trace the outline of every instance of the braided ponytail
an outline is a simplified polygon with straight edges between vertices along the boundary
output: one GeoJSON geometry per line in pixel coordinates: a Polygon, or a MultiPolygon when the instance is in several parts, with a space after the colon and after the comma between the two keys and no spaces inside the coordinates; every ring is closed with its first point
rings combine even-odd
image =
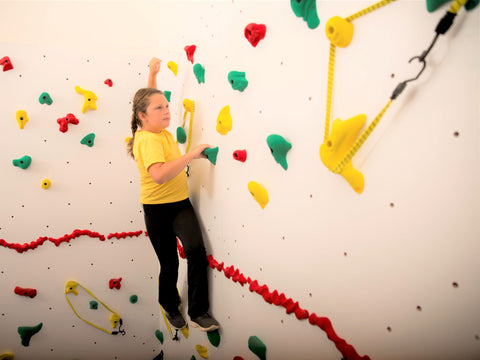
{"type": "Polygon", "coordinates": [[[163,94],[163,92],[157,89],[153,88],[143,88],[138,90],[134,96],[132,108],[132,113],[131,126],[132,136],[129,140],[127,146],[127,153],[134,159],[133,149],[133,145],[137,129],[142,127],[142,123],[138,115],[141,111],[145,113],[150,103],[150,99],[151,95],[156,94],[163,94]]]}

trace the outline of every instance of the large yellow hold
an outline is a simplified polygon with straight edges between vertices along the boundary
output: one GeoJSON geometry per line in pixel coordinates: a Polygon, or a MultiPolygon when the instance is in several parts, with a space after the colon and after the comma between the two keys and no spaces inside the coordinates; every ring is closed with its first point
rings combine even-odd
{"type": "Polygon", "coordinates": [[[261,207],[263,209],[265,208],[268,203],[269,199],[267,190],[261,185],[258,183],[254,181],[250,181],[248,184],[248,189],[251,194],[253,197],[261,207]]]}
{"type": "MultiPolygon", "coordinates": [[[[331,131],[329,136],[326,140],[320,147],[320,157],[325,166],[333,172],[337,166],[345,157],[355,143],[361,129],[366,121],[366,117],[364,113],[343,121],[337,119],[333,122],[331,131]]],[[[351,161],[349,161],[339,173],[352,187],[357,193],[362,193],[364,188],[364,178],[362,173],[353,168],[351,161]]]]}
{"type": "Polygon", "coordinates": [[[232,119],[229,105],[226,105],[226,106],[222,108],[217,118],[217,124],[216,128],[217,132],[221,134],[222,135],[226,135],[232,128],[232,119]]]}
{"type": "Polygon", "coordinates": [[[327,37],[333,45],[344,48],[348,46],[352,40],[353,34],[353,24],[349,21],[337,16],[335,16],[328,20],[326,27],[326,35],[327,37]]]}

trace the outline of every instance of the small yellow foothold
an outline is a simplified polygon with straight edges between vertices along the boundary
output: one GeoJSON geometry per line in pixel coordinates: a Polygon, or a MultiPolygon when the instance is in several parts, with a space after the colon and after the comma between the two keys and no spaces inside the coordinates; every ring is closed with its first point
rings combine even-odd
{"type": "Polygon", "coordinates": [[[195,104],[193,100],[188,99],[184,99],[183,104],[183,106],[186,112],[193,112],[195,107],[195,104]]]}
{"type": "Polygon", "coordinates": [[[128,145],[130,141],[132,138],[133,137],[126,137],[124,140],[127,145],[128,145]]]}
{"type": "Polygon", "coordinates": [[[9,352],[1,354],[0,355],[0,360],[14,360],[14,354],[9,352]]]}
{"type": "Polygon", "coordinates": [[[217,132],[221,134],[222,135],[226,135],[232,128],[232,118],[230,113],[230,109],[229,105],[226,105],[226,106],[222,108],[217,118],[217,124],[216,128],[217,132]]]}
{"type": "Polygon", "coordinates": [[[117,313],[113,313],[109,318],[110,322],[112,326],[112,328],[116,328],[121,318],[120,317],[117,313]]]}
{"type": "Polygon", "coordinates": [[[72,293],[75,295],[78,295],[78,289],[77,291],[78,282],[71,280],[69,281],[67,281],[65,289],[65,294],[72,293]]]}
{"type": "Polygon", "coordinates": [[[248,184],[248,189],[251,194],[261,207],[263,210],[267,204],[269,200],[267,191],[263,186],[258,183],[254,181],[250,181],[248,184]]]}
{"type": "Polygon", "coordinates": [[[26,123],[29,121],[26,111],[22,110],[18,110],[16,113],[16,118],[20,129],[24,129],[26,123]]]}
{"type": "MultiPolygon", "coordinates": [[[[320,157],[325,166],[332,172],[345,157],[356,141],[361,129],[366,121],[366,117],[364,114],[360,114],[344,121],[337,119],[333,122],[330,134],[326,141],[320,146],[320,157]]],[[[364,178],[362,173],[354,169],[350,160],[340,173],[347,181],[357,193],[363,192],[364,186],[364,178]]]]}
{"type": "Polygon", "coordinates": [[[82,109],[82,113],[84,113],[88,110],[96,110],[97,108],[96,103],[97,97],[92,91],[83,89],[78,86],[75,86],[75,88],[76,92],[84,96],[84,103],[82,109]]]}
{"type": "Polygon", "coordinates": [[[187,325],[186,327],[185,327],[180,330],[185,338],[188,338],[189,336],[189,329],[187,325]]]}
{"type": "Polygon", "coordinates": [[[326,35],[330,42],[336,46],[341,47],[345,47],[349,45],[352,39],[353,35],[353,24],[350,22],[338,16],[334,16],[327,21],[325,32],[326,30],[326,35]]]}
{"type": "Polygon", "coordinates": [[[177,75],[178,70],[178,66],[175,62],[171,61],[170,61],[167,63],[167,67],[173,72],[176,77],[177,75]]]}
{"type": "Polygon", "coordinates": [[[198,353],[202,358],[207,359],[209,358],[208,353],[208,351],[206,347],[201,345],[196,345],[195,348],[198,353]]]}
{"type": "Polygon", "coordinates": [[[43,189],[48,189],[51,185],[51,181],[48,179],[44,179],[43,181],[42,179],[42,183],[41,185],[43,189]]]}

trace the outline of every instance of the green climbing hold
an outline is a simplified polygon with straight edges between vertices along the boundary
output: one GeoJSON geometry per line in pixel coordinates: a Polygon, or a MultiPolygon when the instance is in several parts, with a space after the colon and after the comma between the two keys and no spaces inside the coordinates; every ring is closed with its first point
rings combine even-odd
{"type": "Polygon", "coordinates": [[[290,143],[281,136],[273,134],[267,137],[267,143],[276,162],[279,163],[286,171],[288,168],[286,157],[287,153],[292,147],[291,143],[290,143]]]}
{"type": "MultiPolygon", "coordinates": [[[[426,0],[426,5],[428,12],[433,12],[443,5],[445,3],[451,0],[426,0]]],[[[471,10],[477,6],[480,1],[480,0],[468,0],[464,5],[466,10],[471,10]]]]}
{"type": "Polygon", "coordinates": [[[138,302],[138,296],[134,294],[132,295],[131,295],[129,299],[130,303],[134,304],[138,302]]]}
{"type": "Polygon", "coordinates": [[[176,134],[178,143],[184,144],[186,142],[187,136],[185,130],[184,131],[183,127],[177,127],[176,134]]]}
{"type": "Polygon", "coordinates": [[[219,148],[217,147],[213,148],[208,148],[206,149],[202,152],[213,165],[216,165],[216,162],[219,148]]]}
{"type": "Polygon", "coordinates": [[[234,90],[239,90],[237,91],[243,92],[244,90],[248,85],[248,81],[245,76],[245,72],[234,71],[230,71],[228,74],[228,80],[234,90]]]}
{"type": "Polygon", "coordinates": [[[170,102],[171,96],[171,91],[163,91],[164,95],[166,98],[168,102],[170,102]]]}
{"type": "Polygon", "coordinates": [[[21,338],[21,342],[23,346],[29,346],[30,341],[32,336],[39,332],[41,329],[43,325],[43,323],[39,323],[38,325],[34,326],[19,326],[17,330],[21,338]]]}
{"type": "Polygon", "coordinates": [[[50,96],[47,92],[44,92],[40,95],[39,100],[40,104],[44,104],[51,105],[53,102],[52,98],[50,96]]]}
{"type": "Polygon", "coordinates": [[[291,0],[291,6],[293,11],[297,17],[302,17],[304,21],[306,21],[309,28],[314,30],[320,23],[317,13],[316,6],[316,0],[291,0]]]}
{"type": "Polygon", "coordinates": [[[94,143],[95,135],[94,133],[91,133],[87,135],[80,141],[80,143],[88,146],[89,147],[93,147],[94,143]]]}
{"type": "Polygon", "coordinates": [[[30,166],[32,159],[30,156],[26,155],[21,158],[17,159],[15,159],[12,161],[13,165],[22,169],[26,169],[30,166]]]}
{"type": "Polygon", "coordinates": [[[193,354],[190,360],[196,360],[195,356],[193,354]]]}
{"type": "Polygon", "coordinates": [[[468,11],[472,10],[473,9],[479,4],[480,0],[468,0],[465,5],[465,9],[468,11]]]}
{"type": "Polygon", "coordinates": [[[199,84],[201,83],[205,83],[205,70],[203,66],[200,64],[198,63],[193,66],[193,70],[199,84]]]}
{"type": "Polygon", "coordinates": [[[161,343],[162,345],[164,341],[163,333],[158,329],[155,331],[155,335],[157,338],[161,343]]]}
{"type": "Polygon", "coordinates": [[[207,332],[207,336],[210,342],[214,347],[218,347],[220,343],[220,335],[218,330],[213,330],[215,331],[211,331],[207,332]]]}
{"type": "Polygon", "coordinates": [[[94,300],[91,300],[89,303],[90,309],[95,310],[99,309],[98,308],[98,302],[94,300]]]}
{"type": "Polygon", "coordinates": [[[266,347],[264,343],[256,336],[250,336],[250,337],[248,341],[248,346],[251,351],[255,354],[262,360],[266,360],[266,347]]]}

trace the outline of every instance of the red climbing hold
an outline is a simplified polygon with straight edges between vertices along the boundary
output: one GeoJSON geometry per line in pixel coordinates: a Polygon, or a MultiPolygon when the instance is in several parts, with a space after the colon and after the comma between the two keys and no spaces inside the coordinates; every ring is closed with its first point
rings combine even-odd
{"type": "Polygon", "coordinates": [[[251,44],[254,48],[255,47],[257,46],[258,42],[264,38],[266,33],[266,27],[264,24],[260,24],[250,23],[245,27],[244,34],[247,39],[251,44]]]}
{"type": "Polygon", "coordinates": [[[109,288],[112,289],[114,288],[119,289],[121,288],[121,282],[122,278],[121,277],[117,279],[110,279],[109,282],[109,288]]]}
{"type": "Polygon", "coordinates": [[[33,298],[37,295],[37,290],[32,288],[24,288],[17,286],[16,286],[14,290],[15,294],[28,297],[33,298]]]}
{"type": "Polygon", "coordinates": [[[9,57],[7,56],[6,56],[0,59],[0,65],[4,66],[3,67],[3,71],[7,71],[13,69],[13,66],[9,57]]]}
{"type": "Polygon", "coordinates": [[[236,150],[233,154],[233,158],[241,162],[245,162],[247,157],[247,153],[246,150],[236,150]]]}
{"type": "Polygon", "coordinates": [[[113,81],[111,79],[107,79],[103,82],[110,87],[114,86],[113,85],[113,81]]]}
{"type": "Polygon", "coordinates": [[[57,122],[60,126],[59,130],[64,133],[67,131],[68,131],[68,124],[72,124],[76,125],[79,124],[79,120],[74,116],[74,114],[69,113],[65,117],[57,119],[57,122]]]}
{"type": "Polygon", "coordinates": [[[194,61],[194,53],[196,49],[196,45],[188,45],[183,49],[185,50],[187,55],[187,58],[193,65],[194,61]]]}

